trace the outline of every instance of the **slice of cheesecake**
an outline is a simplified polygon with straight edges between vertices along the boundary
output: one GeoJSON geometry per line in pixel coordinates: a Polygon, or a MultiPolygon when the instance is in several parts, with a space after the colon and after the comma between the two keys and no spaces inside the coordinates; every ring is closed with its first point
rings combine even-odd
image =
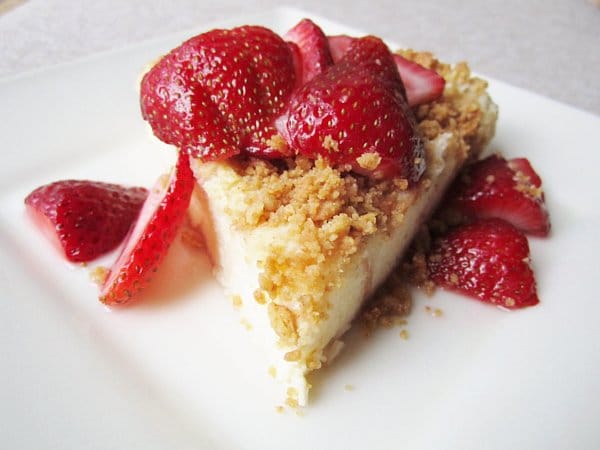
{"type": "Polygon", "coordinates": [[[497,110],[486,91],[487,83],[471,76],[466,64],[451,66],[437,62],[430,54],[405,51],[405,57],[438,72],[447,81],[442,98],[413,108],[424,147],[425,171],[416,184],[399,177],[378,179],[357,174],[348,168],[336,168],[321,158],[311,159],[301,156],[274,161],[240,155],[223,161],[204,162],[192,158],[192,168],[198,182],[190,209],[191,219],[204,233],[217,278],[240,311],[243,319],[261,339],[270,353],[271,364],[268,370],[279,381],[287,404],[293,406],[306,404],[309,388],[306,375],[328,363],[342,348],[342,338],[365,301],[386,278],[398,262],[420,226],[424,223],[465,161],[477,157],[494,134],[497,110]]]}

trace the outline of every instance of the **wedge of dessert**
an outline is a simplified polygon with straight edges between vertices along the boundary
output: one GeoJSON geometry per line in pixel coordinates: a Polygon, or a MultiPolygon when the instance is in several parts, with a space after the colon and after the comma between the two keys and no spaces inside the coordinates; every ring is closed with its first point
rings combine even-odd
{"type": "Polygon", "coordinates": [[[306,376],[330,361],[342,347],[342,337],[363,304],[394,268],[421,224],[425,222],[464,162],[477,157],[494,134],[497,110],[486,91],[486,82],[472,77],[465,63],[452,66],[438,62],[431,54],[407,50],[395,55],[376,37],[352,38],[345,36],[328,37],[313,23],[306,19],[285,35],[285,40],[265,28],[248,26],[227,30],[215,30],[190,39],[161,59],[143,78],[141,89],[141,110],[158,137],[189,155],[197,182],[189,210],[193,222],[203,231],[218,280],[269,349],[271,364],[268,371],[280,381],[289,406],[306,404],[309,387],[306,376]]]}

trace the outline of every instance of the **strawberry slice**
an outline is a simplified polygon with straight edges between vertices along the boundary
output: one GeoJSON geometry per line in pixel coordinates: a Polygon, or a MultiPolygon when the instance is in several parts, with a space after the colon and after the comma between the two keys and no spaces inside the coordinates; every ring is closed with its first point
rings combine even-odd
{"type": "Polygon", "coordinates": [[[316,159],[320,156],[329,161],[332,165],[343,166],[349,165],[355,171],[376,178],[399,176],[414,182],[418,180],[425,168],[424,151],[416,130],[414,117],[404,98],[402,84],[391,55],[386,45],[378,38],[367,37],[353,41],[350,48],[339,62],[311,80],[295,93],[291,100],[282,134],[287,138],[290,146],[305,156],[316,159]]]}
{"type": "Polygon", "coordinates": [[[512,225],[500,219],[487,219],[454,228],[442,236],[434,240],[427,264],[431,279],[440,286],[449,290],[457,291],[485,302],[509,309],[514,309],[536,305],[539,301],[536,291],[536,283],[530,264],[528,243],[526,237],[512,225]]]}
{"type": "Polygon", "coordinates": [[[445,83],[444,78],[435,71],[428,69],[413,61],[407,59],[398,54],[394,54],[394,60],[406,89],[407,99],[410,106],[416,106],[436,100],[443,94],[445,83]]]}
{"type": "Polygon", "coordinates": [[[327,36],[329,46],[330,50],[334,63],[336,63],[341,60],[349,48],[351,44],[356,38],[351,37],[346,35],[338,35],[334,36],[327,36]]]}
{"type": "Polygon", "coordinates": [[[329,48],[327,38],[319,26],[309,19],[303,19],[283,36],[286,41],[291,41],[297,45],[301,53],[302,69],[302,74],[301,80],[304,85],[317,75],[321,74],[325,69],[333,64],[333,60],[329,48]]]}
{"type": "MultiPolygon", "coordinates": [[[[445,80],[437,72],[426,68],[395,53],[393,57],[404,86],[408,103],[412,107],[435,100],[440,97],[443,93],[445,85],[445,80]]],[[[329,36],[328,39],[330,49],[333,59],[336,63],[343,58],[355,38],[343,35],[338,36],[329,36]]]]}
{"type": "Polygon", "coordinates": [[[138,292],[146,286],[160,265],[176,235],[177,231],[185,217],[195,183],[187,155],[180,153],[177,164],[168,181],[162,178],[157,182],[143,206],[138,219],[126,240],[121,253],[112,267],[101,289],[100,300],[107,305],[120,305],[130,302],[138,292]]]}
{"type": "Polygon", "coordinates": [[[527,159],[522,158],[507,160],[497,155],[492,155],[471,165],[455,182],[446,200],[447,207],[460,213],[468,218],[490,218],[494,217],[504,219],[526,233],[541,236],[548,236],[550,229],[550,222],[541,185],[542,181],[527,159]]]}
{"type": "Polygon", "coordinates": [[[156,136],[165,142],[181,148],[184,152],[205,160],[225,159],[243,151],[271,157],[285,155],[289,152],[283,140],[277,137],[274,121],[284,109],[292,91],[296,86],[296,75],[293,52],[283,39],[268,29],[257,26],[244,26],[228,30],[213,30],[191,38],[165,56],[143,77],[140,98],[142,115],[150,124],[156,136]]]}
{"type": "Polygon", "coordinates": [[[137,216],[148,194],[147,189],[140,187],[125,187],[120,185],[86,180],[66,180],[47,184],[36,189],[25,198],[26,209],[45,235],[60,248],[68,260],[74,262],[85,262],[90,261],[115,248],[125,237],[131,225],[137,216]]]}

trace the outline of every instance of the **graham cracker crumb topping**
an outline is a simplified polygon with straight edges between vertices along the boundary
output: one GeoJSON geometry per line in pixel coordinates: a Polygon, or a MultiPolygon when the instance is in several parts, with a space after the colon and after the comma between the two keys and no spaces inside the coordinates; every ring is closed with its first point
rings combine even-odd
{"type": "MultiPolygon", "coordinates": [[[[363,153],[360,157],[356,158],[357,163],[364,169],[373,171],[378,167],[382,159],[380,155],[376,153],[363,153]]],[[[417,165],[420,161],[416,162],[417,165]]]]}

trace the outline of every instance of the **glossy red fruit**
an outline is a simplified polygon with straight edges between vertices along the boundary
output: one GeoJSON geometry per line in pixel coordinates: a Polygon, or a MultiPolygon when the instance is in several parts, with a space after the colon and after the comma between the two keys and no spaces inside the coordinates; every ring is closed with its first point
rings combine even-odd
{"type": "Polygon", "coordinates": [[[526,237],[512,225],[500,219],[487,219],[456,227],[434,241],[427,262],[430,278],[438,285],[446,289],[457,291],[485,302],[509,309],[515,309],[536,305],[539,301],[536,291],[536,282],[530,264],[528,243],[526,237]]]}
{"type": "Polygon", "coordinates": [[[115,248],[124,238],[139,212],[149,192],[143,187],[126,187],[114,184],[84,180],[65,180],[42,186],[36,189],[26,197],[25,202],[28,211],[42,231],[61,249],[68,260],[74,262],[88,262],[115,248]]]}
{"type": "Polygon", "coordinates": [[[323,73],[327,67],[333,65],[333,60],[330,52],[327,38],[319,26],[309,19],[303,19],[283,36],[286,41],[290,41],[294,43],[298,46],[301,56],[301,65],[302,69],[301,84],[305,84],[317,75],[323,73]]]}
{"type": "MultiPolygon", "coordinates": [[[[404,86],[408,103],[410,107],[433,101],[440,97],[443,93],[445,85],[445,80],[435,71],[424,67],[395,53],[393,57],[404,86]]],[[[351,44],[355,38],[343,35],[328,37],[329,46],[334,62],[341,60],[348,50],[351,44]]]]}
{"type": "Polygon", "coordinates": [[[550,230],[549,214],[545,202],[541,179],[531,166],[528,160],[523,158],[507,160],[497,155],[493,155],[471,165],[455,182],[446,199],[445,204],[468,218],[500,218],[509,222],[524,232],[532,235],[547,236],[550,230]]]}
{"type": "Polygon", "coordinates": [[[321,156],[334,165],[350,165],[354,171],[376,178],[398,176],[413,182],[419,179],[425,168],[424,151],[416,130],[414,117],[404,98],[402,84],[388,47],[379,39],[372,36],[354,40],[346,54],[339,62],[314,78],[295,93],[291,100],[284,129],[282,133],[288,140],[291,147],[301,154],[313,158],[321,156]]]}
{"type": "Polygon", "coordinates": [[[255,26],[244,26],[228,30],[214,30],[191,38],[162,58],[142,79],[140,100],[143,117],[149,122],[156,136],[165,142],[176,146],[192,156],[208,160],[225,159],[243,151],[271,156],[287,155],[283,140],[275,138],[274,120],[283,110],[296,83],[296,76],[293,54],[288,44],[280,37],[266,28],[255,26]]]}
{"type": "Polygon", "coordinates": [[[435,71],[424,67],[417,63],[407,59],[395,53],[394,59],[405,88],[408,102],[410,106],[415,106],[433,101],[439,98],[443,93],[445,86],[445,79],[435,71]]]}
{"type": "Polygon", "coordinates": [[[134,299],[135,295],[146,286],[160,265],[176,235],[177,231],[185,217],[195,183],[188,156],[180,152],[177,164],[168,181],[161,179],[157,182],[143,206],[138,219],[127,238],[120,255],[112,267],[101,289],[100,300],[107,305],[121,305],[129,302],[134,299]]]}

